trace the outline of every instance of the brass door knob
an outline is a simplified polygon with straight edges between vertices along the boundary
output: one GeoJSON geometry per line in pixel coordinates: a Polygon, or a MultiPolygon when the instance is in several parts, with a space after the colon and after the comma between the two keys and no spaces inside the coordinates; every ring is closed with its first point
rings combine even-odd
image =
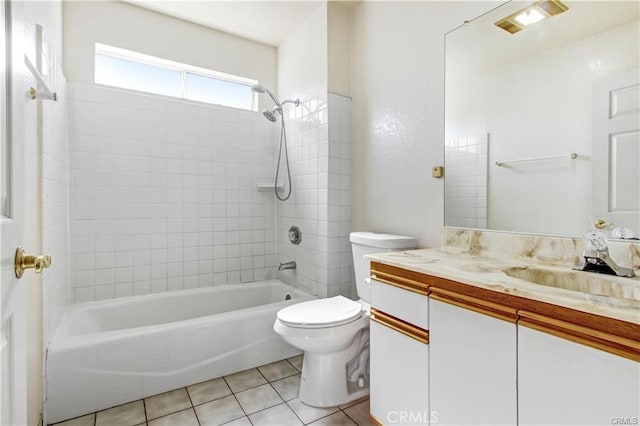
{"type": "Polygon", "coordinates": [[[14,265],[15,274],[17,278],[21,278],[23,275],[25,270],[33,268],[36,273],[41,273],[45,268],[49,268],[51,264],[51,254],[38,255],[27,254],[22,247],[18,247],[16,250],[14,265]]]}

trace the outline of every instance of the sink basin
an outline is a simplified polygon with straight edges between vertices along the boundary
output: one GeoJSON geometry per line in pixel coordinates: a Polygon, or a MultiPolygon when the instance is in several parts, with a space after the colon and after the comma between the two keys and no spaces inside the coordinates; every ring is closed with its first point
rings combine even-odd
{"type": "Polygon", "coordinates": [[[527,281],[539,285],[583,293],[589,296],[589,299],[619,306],[640,307],[640,280],[636,279],[623,278],[595,273],[569,270],[565,271],[531,267],[514,267],[502,270],[507,276],[527,281]]]}

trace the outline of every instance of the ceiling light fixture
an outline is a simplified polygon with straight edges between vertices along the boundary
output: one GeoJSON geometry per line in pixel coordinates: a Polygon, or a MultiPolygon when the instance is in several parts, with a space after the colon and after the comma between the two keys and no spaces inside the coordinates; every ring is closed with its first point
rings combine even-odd
{"type": "Polygon", "coordinates": [[[543,20],[550,17],[560,14],[568,10],[570,8],[558,0],[544,0],[536,2],[532,5],[526,7],[495,23],[495,25],[512,34],[520,31],[527,26],[543,20]]]}

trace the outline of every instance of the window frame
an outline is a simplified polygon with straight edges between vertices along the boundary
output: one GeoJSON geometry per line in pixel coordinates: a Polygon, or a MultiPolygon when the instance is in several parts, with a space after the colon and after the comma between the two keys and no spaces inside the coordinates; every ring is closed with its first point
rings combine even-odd
{"type": "Polygon", "coordinates": [[[95,43],[94,70],[94,83],[100,85],[118,88],[122,90],[128,90],[141,92],[169,98],[220,106],[248,111],[258,111],[258,93],[252,93],[251,104],[251,109],[247,109],[223,104],[191,99],[187,97],[187,74],[191,74],[203,77],[240,85],[249,87],[259,84],[258,80],[248,78],[212,70],[178,62],[100,43],[95,43]],[[98,56],[104,56],[136,63],[146,65],[162,68],[166,70],[180,72],[181,76],[181,85],[180,89],[181,97],[176,97],[142,90],[138,90],[102,83],[96,81],[97,70],[96,65],[98,56]]]}

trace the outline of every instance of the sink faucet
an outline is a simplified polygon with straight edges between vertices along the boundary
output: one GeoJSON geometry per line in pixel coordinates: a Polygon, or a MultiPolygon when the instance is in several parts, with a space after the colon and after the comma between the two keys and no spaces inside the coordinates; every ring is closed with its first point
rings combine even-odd
{"type": "Polygon", "coordinates": [[[587,231],[583,238],[586,247],[583,253],[583,261],[577,263],[572,269],[578,270],[601,273],[631,278],[635,276],[633,269],[619,266],[613,260],[610,256],[607,244],[607,239],[601,231],[597,230],[587,231]]]}
{"type": "Polygon", "coordinates": [[[288,262],[283,262],[279,263],[279,265],[278,270],[280,271],[292,269],[295,270],[297,266],[295,261],[292,261],[288,262]]]}

